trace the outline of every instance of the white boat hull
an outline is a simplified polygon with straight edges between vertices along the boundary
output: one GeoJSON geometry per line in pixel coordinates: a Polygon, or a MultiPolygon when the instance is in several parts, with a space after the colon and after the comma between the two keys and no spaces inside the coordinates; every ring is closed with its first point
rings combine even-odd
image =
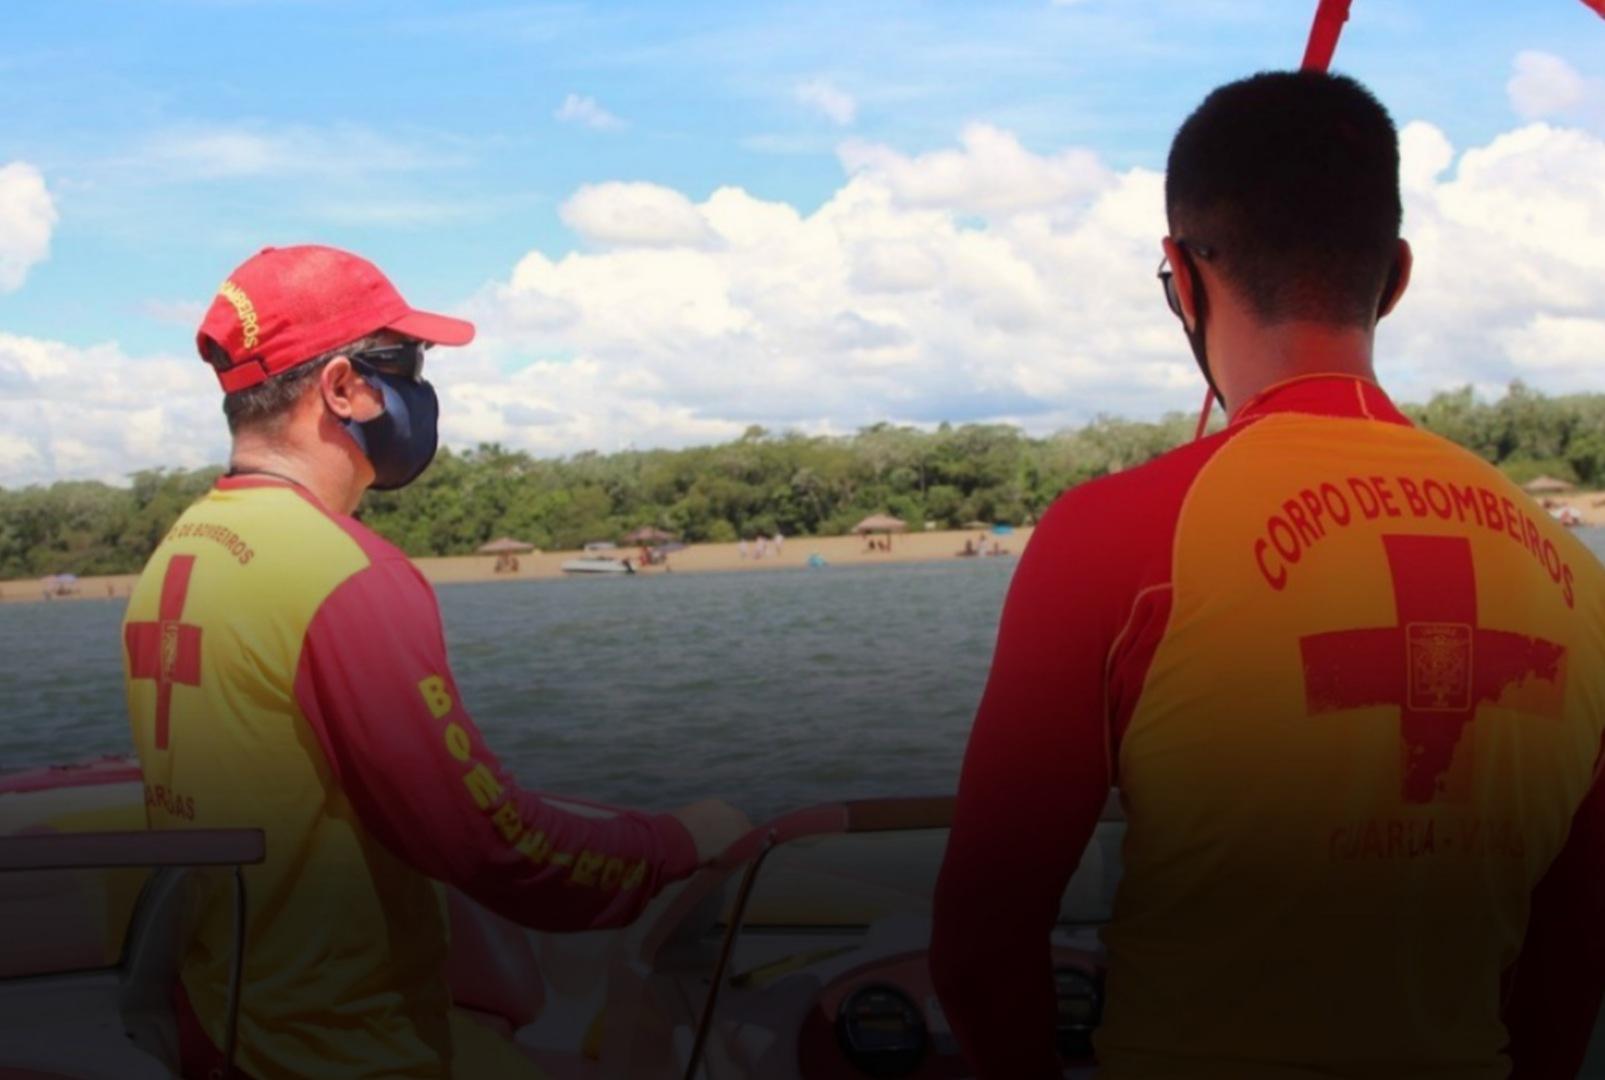
{"type": "Polygon", "coordinates": [[[564,561],[560,568],[564,573],[575,574],[633,574],[635,569],[626,561],[608,558],[578,558],[564,561]]]}

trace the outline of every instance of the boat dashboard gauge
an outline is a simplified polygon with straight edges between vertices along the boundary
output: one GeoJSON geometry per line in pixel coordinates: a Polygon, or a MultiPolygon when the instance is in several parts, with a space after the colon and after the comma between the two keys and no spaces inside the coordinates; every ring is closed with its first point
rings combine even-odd
{"type": "Polygon", "coordinates": [[[1075,967],[1058,967],[1054,973],[1057,1009],[1056,1020],[1056,1042],[1061,1056],[1068,1060],[1091,1058],[1093,1052],[1092,1037],[1102,1015],[1102,989],[1094,974],[1084,969],[1075,967]]]}
{"type": "Polygon", "coordinates": [[[843,1001],[835,1019],[837,1040],[847,1060],[865,1075],[879,1077],[906,1076],[918,1068],[928,1048],[929,1037],[923,1013],[913,999],[900,988],[885,983],[872,983],[856,988],[843,1001]]]}
{"type": "MultiPolygon", "coordinates": [[[[975,1075],[963,1057],[932,983],[927,954],[922,950],[883,955],[840,971],[817,990],[797,1033],[798,1075],[804,1080],[853,1080],[864,1077],[900,1077],[909,1080],[967,1080],[975,1075]]],[[[1101,955],[1079,947],[1056,946],[1053,953],[1057,1047],[1073,1076],[1095,1066],[1091,1040],[1104,1012],[1101,955]]]]}

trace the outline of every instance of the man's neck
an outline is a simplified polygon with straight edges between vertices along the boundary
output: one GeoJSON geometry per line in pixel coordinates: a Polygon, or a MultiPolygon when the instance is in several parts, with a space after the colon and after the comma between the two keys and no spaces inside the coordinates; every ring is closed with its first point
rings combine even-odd
{"type": "Polygon", "coordinates": [[[229,470],[231,474],[259,474],[283,479],[304,488],[326,508],[336,513],[349,514],[356,508],[350,493],[350,487],[331,474],[331,470],[305,455],[243,435],[236,438],[230,455],[229,470]]]}
{"type": "Polygon", "coordinates": [[[1218,377],[1230,413],[1234,413],[1244,404],[1271,387],[1291,379],[1320,374],[1345,375],[1375,381],[1372,359],[1372,331],[1361,327],[1336,327],[1318,323],[1296,322],[1264,327],[1231,349],[1229,362],[1221,366],[1218,377]]]}

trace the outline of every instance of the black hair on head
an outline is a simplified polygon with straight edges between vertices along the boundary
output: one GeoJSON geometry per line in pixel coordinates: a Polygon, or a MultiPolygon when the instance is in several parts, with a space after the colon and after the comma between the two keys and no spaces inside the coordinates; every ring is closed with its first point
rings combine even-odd
{"type": "Polygon", "coordinates": [[[1171,144],[1166,177],[1166,209],[1172,236],[1215,249],[1214,265],[1265,322],[1313,321],[1336,325],[1370,324],[1394,260],[1401,221],[1397,133],[1390,115],[1371,93],[1348,76],[1301,71],[1262,73],[1215,89],[1182,125],[1171,144]]]}

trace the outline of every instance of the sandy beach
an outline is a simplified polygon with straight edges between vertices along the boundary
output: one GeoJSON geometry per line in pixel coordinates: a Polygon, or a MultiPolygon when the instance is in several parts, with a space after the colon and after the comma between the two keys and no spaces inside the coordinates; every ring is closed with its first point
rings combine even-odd
{"type": "MultiPolygon", "coordinates": [[[[955,559],[967,540],[975,542],[983,536],[977,531],[955,530],[896,534],[891,537],[890,552],[870,549],[863,538],[853,536],[788,538],[778,552],[771,543],[764,558],[756,557],[756,544],[747,543],[748,557],[743,558],[738,543],[695,544],[669,556],[668,565],[641,569],[644,574],[731,572],[804,568],[815,553],[831,565],[856,565],[955,559]]],[[[539,552],[518,556],[518,571],[495,573],[496,557],[478,555],[417,559],[417,563],[427,579],[436,584],[550,579],[567,576],[560,570],[563,562],[587,554],[579,551],[539,552]]],[[[63,599],[89,600],[127,597],[137,574],[80,578],[76,593],[63,599]]],[[[39,580],[0,581],[0,602],[42,602],[45,598],[39,580]]],[[[1022,551],[1032,532],[1027,526],[1005,536],[984,535],[988,550],[995,541],[1011,560],[1022,551]]],[[[598,553],[639,561],[639,549],[620,547],[617,551],[598,553]]]]}
{"type": "MultiPolygon", "coordinates": [[[[892,535],[890,552],[870,549],[863,538],[854,536],[789,538],[778,553],[771,543],[764,558],[756,558],[756,545],[749,542],[745,559],[737,543],[695,544],[669,556],[668,565],[640,569],[645,574],[731,572],[802,568],[815,553],[832,565],[853,565],[950,559],[958,556],[966,541],[982,540],[982,534],[972,530],[943,530],[892,535]]],[[[548,579],[562,577],[561,563],[586,554],[579,551],[553,551],[518,556],[518,571],[495,573],[496,558],[478,555],[417,559],[417,563],[432,584],[548,579]]],[[[1570,506],[1586,526],[1605,527],[1605,491],[1550,496],[1545,500],[1555,507],[1570,506]]],[[[80,578],[75,595],[59,598],[88,600],[126,597],[138,575],[80,578]]],[[[41,582],[30,579],[0,582],[0,603],[44,601],[41,582]]],[[[988,549],[996,541],[1010,558],[1018,556],[1031,536],[1031,528],[1023,527],[1006,536],[984,535],[988,549]]],[[[622,547],[603,553],[640,563],[639,549],[622,547]]]]}

